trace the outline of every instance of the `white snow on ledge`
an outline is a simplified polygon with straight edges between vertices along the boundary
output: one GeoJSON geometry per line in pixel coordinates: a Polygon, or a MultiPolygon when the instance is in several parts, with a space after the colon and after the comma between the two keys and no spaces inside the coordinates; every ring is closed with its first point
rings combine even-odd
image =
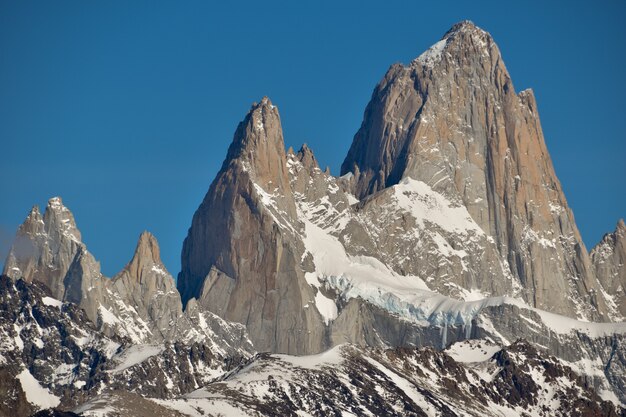
{"type": "Polygon", "coordinates": [[[431,223],[450,233],[465,234],[472,232],[478,235],[484,235],[484,231],[480,227],[472,218],[465,206],[456,206],[441,194],[435,191],[424,182],[407,177],[393,187],[394,199],[398,206],[410,213],[414,217],[421,228],[425,228],[425,222],[431,223]]]}
{"type": "Polygon", "coordinates": [[[491,358],[496,353],[502,349],[502,347],[483,339],[470,339],[454,343],[444,351],[455,360],[460,363],[472,363],[483,362],[491,358]]]}

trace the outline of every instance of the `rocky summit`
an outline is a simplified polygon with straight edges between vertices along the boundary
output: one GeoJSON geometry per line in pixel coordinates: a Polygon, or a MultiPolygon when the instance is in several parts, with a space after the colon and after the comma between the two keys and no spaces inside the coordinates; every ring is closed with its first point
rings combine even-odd
{"type": "Polygon", "coordinates": [[[58,197],[50,200],[43,214],[35,206],[19,229],[0,278],[0,416],[56,415],[191,416],[217,415],[496,416],[609,416],[626,415],[626,227],[623,220],[588,253],[553,167],[542,132],[537,104],[531,90],[516,92],[497,45],[489,34],[466,20],[453,26],[436,44],[408,64],[393,64],[375,88],[338,177],[321,168],[311,148],[286,149],[278,108],[266,97],[254,104],[238,126],[222,166],[193,217],[181,254],[181,268],[176,281],[163,265],[156,236],[144,231],[127,265],[112,278],[104,277],[82,238],[73,215],[58,197]]]}

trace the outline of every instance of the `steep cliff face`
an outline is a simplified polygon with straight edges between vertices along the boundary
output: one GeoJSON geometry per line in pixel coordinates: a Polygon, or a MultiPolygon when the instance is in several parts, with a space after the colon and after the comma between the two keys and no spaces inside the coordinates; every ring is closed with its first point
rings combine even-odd
{"type": "Polygon", "coordinates": [[[598,245],[593,248],[590,255],[598,278],[607,294],[609,299],[614,303],[616,308],[622,315],[626,317],[626,226],[623,219],[620,219],[614,232],[606,234],[598,245]]]}
{"type": "MultiPolygon", "coordinates": [[[[554,170],[544,140],[534,95],[530,90],[516,93],[497,46],[489,34],[467,21],[456,25],[435,45],[407,66],[393,65],[376,88],[366,109],[363,122],[342,166],[341,174],[353,173],[352,191],[360,199],[376,194],[409,178],[423,182],[436,193],[443,195],[455,206],[465,207],[473,220],[493,243],[496,251],[488,244],[482,245],[492,266],[497,265],[499,257],[508,271],[491,271],[483,265],[475,272],[503,284],[492,287],[489,292],[513,294],[514,286],[504,284],[509,273],[514,277],[525,300],[537,307],[585,319],[605,319],[618,316],[617,312],[608,308],[593,272],[590,261],[554,170]]],[[[455,283],[464,287],[473,280],[466,279],[455,283]]]]}
{"type": "Polygon", "coordinates": [[[304,307],[314,295],[299,266],[303,249],[297,238],[301,230],[289,181],[284,143],[278,109],[265,97],[260,104],[255,104],[238,127],[222,168],[195,214],[182,250],[182,270],[178,278],[178,286],[184,303],[192,297],[202,306],[229,320],[245,324],[257,349],[299,354],[322,349],[325,330],[319,312],[304,307]]]}

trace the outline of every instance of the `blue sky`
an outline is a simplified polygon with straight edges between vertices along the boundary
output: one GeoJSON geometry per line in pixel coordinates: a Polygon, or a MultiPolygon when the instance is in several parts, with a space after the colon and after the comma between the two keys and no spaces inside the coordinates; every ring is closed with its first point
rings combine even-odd
{"type": "Polygon", "coordinates": [[[157,235],[166,267],[176,276],[180,266],[180,250],[193,214],[222,163],[236,126],[252,103],[267,94],[280,109],[287,147],[308,143],[321,163],[337,174],[374,87],[393,62],[408,62],[437,41],[454,22],[468,18],[493,35],[501,50],[517,91],[530,87],[535,90],[547,145],[586,244],[590,248],[626,214],[625,169],[626,143],[626,1],[571,2],[526,1],[522,2],[398,2],[258,2],[76,1],[42,2],[0,0],[0,134],[3,172],[0,178],[0,256],[3,261],[15,231],[34,203],[44,207],[49,197],[60,195],[75,216],[89,250],[101,261],[104,274],[112,277],[131,257],[139,234],[146,229],[157,235]]]}

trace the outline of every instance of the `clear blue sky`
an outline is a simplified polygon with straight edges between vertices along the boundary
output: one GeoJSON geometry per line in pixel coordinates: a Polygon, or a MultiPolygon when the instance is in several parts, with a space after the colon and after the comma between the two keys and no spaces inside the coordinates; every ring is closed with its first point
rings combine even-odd
{"type": "Polygon", "coordinates": [[[165,264],[174,276],[179,271],[181,246],[194,213],[221,164],[236,127],[252,103],[267,94],[280,109],[287,147],[308,143],[322,165],[329,165],[335,175],[360,123],[373,88],[393,62],[408,62],[438,40],[454,22],[468,18],[492,34],[500,47],[517,91],[531,87],[535,91],[548,147],[588,248],[592,246],[626,214],[626,2],[622,0],[589,2],[555,1],[484,2],[416,1],[293,2],[123,1],[0,1],[0,129],[2,172],[0,179],[0,255],[2,263],[14,234],[34,203],[44,207],[48,198],[59,194],[74,213],[88,248],[101,262],[104,274],[112,277],[130,258],[140,232],[146,229],[157,235],[165,264]]]}

